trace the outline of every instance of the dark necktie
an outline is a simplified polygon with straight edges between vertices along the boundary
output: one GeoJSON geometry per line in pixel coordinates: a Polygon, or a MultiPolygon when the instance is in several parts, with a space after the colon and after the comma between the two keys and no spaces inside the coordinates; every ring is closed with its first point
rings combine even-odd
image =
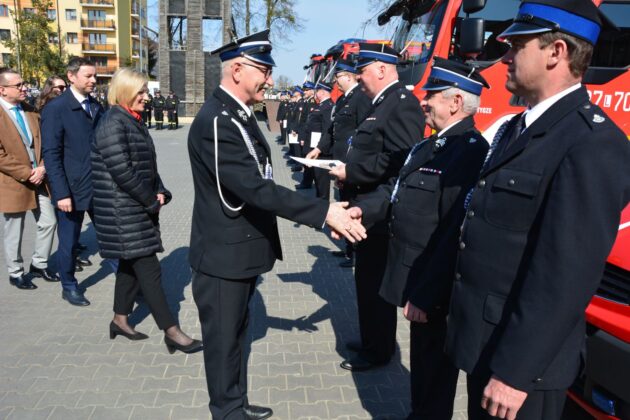
{"type": "Polygon", "coordinates": [[[92,114],[90,104],[90,102],[88,98],[87,98],[82,101],[82,103],[83,107],[87,114],[92,118],[92,114]]]}

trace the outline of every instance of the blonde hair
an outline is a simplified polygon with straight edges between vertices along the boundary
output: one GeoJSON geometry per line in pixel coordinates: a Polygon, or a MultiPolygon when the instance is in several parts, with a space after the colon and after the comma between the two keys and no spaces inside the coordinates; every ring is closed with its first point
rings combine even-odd
{"type": "Polygon", "coordinates": [[[131,68],[119,68],[115,73],[109,86],[107,99],[110,105],[117,105],[130,106],[138,93],[144,89],[148,81],[147,77],[143,74],[136,70],[131,68]]]}

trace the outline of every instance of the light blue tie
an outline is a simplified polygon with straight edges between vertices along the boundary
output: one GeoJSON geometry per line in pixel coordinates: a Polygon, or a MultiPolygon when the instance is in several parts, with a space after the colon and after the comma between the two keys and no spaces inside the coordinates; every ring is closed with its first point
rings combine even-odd
{"type": "MultiPolygon", "coordinates": [[[[32,145],[32,140],[29,135],[26,124],[21,114],[21,107],[17,106],[15,106],[11,108],[15,114],[16,120],[20,127],[25,137],[28,141],[28,144],[25,145],[30,148],[32,145]]],[[[33,166],[36,167],[37,165],[34,159],[33,161],[33,166]]]]}

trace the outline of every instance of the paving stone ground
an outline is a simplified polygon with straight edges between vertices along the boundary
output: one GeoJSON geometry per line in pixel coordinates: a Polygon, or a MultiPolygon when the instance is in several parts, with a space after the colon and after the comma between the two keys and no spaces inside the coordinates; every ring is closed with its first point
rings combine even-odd
{"type": "MultiPolygon", "coordinates": [[[[209,419],[208,400],[202,355],[167,354],[162,336],[144,304],[137,307],[131,317],[139,330],[150,335],[147,341],[132,342],[123,338],[109,339],[108,326],[112,316],[114,274],[98,255],[94,230],[88,220],[81,238],[94,265],[76,275],[93,305],[79,309],[61,300],[60,285],[37,280],[37,291],[21,291],[10,285],[5,270],[0,286],[0,419],[120,420],[127,419],[209,419]]],[[[249,363],[250,402],[273,407],[276,419],[334,419],[405,418],[409,405],[409,325],[399,314],[398,350],[390,365],[373,371],[353,374],[340,368],[339,364],[348,354],[344,342],[358,338],[355,295],[351,269],[338,268],[338,260],[329,254],[339,246],[325,234],[279,218],[284,257],[271,272],[262,276],[251,305],[251,345],[249,363]]],[[[165,252],[160,255],[163,272],[163,287],[183,329],[199,339],[200,332],[197,310],[192,299],[190,270],[187,261],[193,193],[186,143],[188,124],[176,131],[151,131],[157,150],[160,173],[165,184],[173,193],[175,199],[161,212],[161,227],[165,252]]],[[[272,146],[276,182],[291,188],[295,183],[281,156],[283,151],[275,142],[275,135],[263,128],[272,146]]],[[[454,419],[467,419],[465,387],[460,374],[454,419]]],[[[33,247],[34,225],[32,217],[28,215],[23,252],[28,267],[33,247]]],[[[50,266],[55,267],[53,254],[50,266]]],[[[299,193],[313,194],[312,190],[299,193]]]]}

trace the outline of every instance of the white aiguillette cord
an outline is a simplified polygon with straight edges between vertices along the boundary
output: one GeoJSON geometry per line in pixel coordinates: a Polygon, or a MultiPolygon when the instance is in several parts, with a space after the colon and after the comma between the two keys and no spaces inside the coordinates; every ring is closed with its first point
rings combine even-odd
{"type": "MultiPolygon", "coordinates": [[[[222,193],[219,176],[218,157],[218,115],[214,119],[214,140],[215,162],[215,170],[217,189],[221,200],[224,206],[231,211],[238,212],[243,209],[246,203],[242,203],[239,207],[232,207],[225,199],[222,193]]],[[[263,170],[250,139],[249,136],[242,126],[233,118],[231,118],[232,123],[238,128],[244,141],[249,153],[255,159],[260,175],[265,179],[272,179],[270,164],[269,169],[265,168],[263,170]]]]}

